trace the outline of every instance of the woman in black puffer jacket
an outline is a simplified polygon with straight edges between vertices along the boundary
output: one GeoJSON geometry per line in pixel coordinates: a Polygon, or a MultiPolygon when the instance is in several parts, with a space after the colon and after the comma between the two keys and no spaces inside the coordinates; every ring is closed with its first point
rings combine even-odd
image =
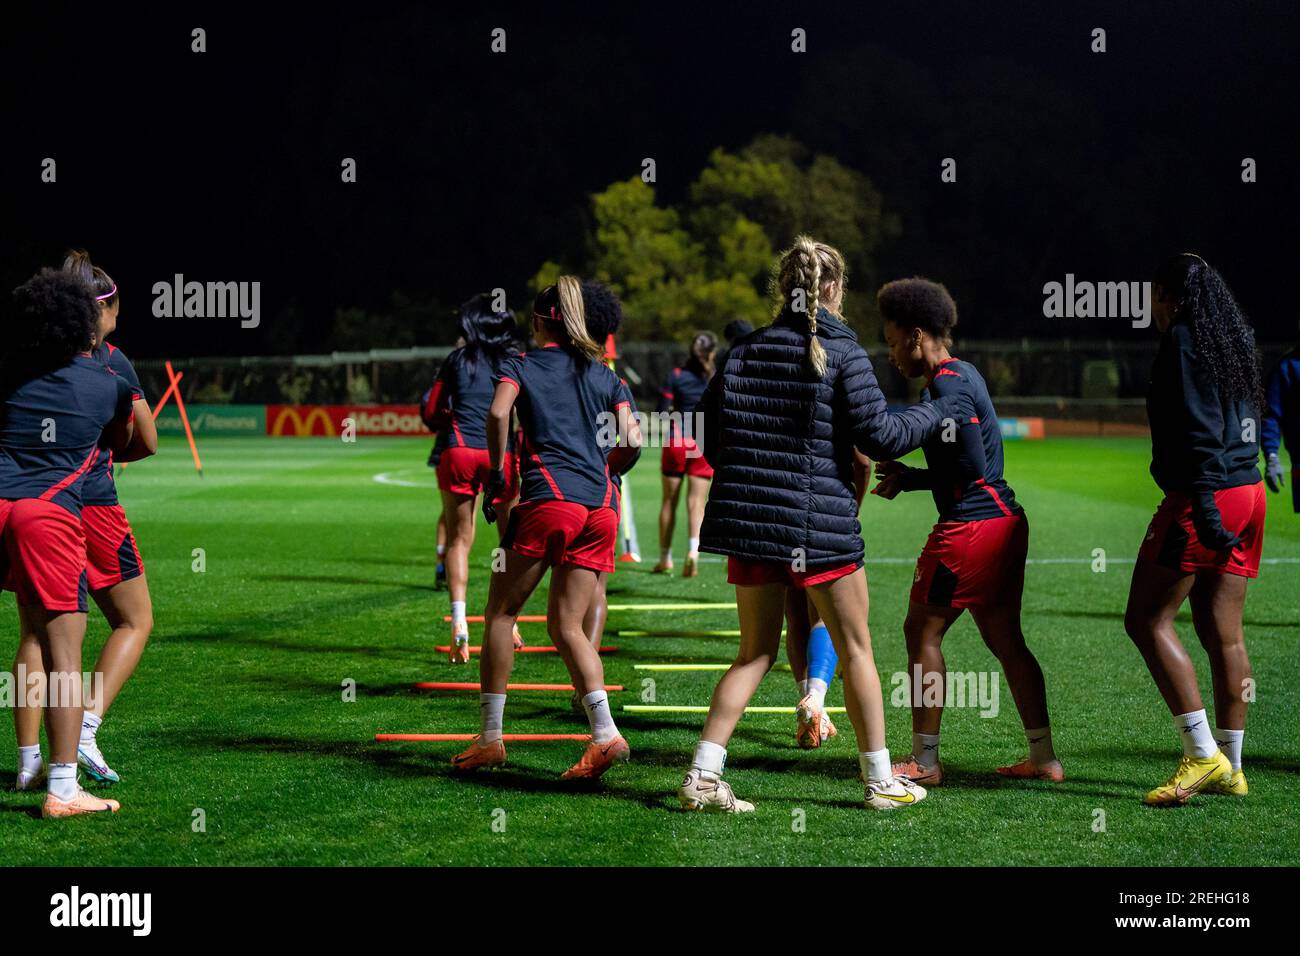
{"type": "Polygon", "coordinates": [[[891,461],[926,442],[952,412],[942,401],[890,412],[867,355],[837,315],[844,293],[844,259],[836,249],[802,235],[781,258],[773,283],[781,307],[774,323],[738,341],[700,403],[704,424],[702,453],[716,471],[701,532],[701,551],[728,555],[728,580],[735,585],[742,638],[739,654],[716,688],[695,757],[678,794],[684,808],[737,812],[753,810],[720,779],[729,738],[758,686],[778,655],[787,587],[805,588],[830,631],[843,673],[847,709],[858,740],[867,807],[893,810],[923,799],[924,789],[892,774],[885,739],[883,700],[867,627],[868,595],[853,479],[855,447],[872,458],[891,461]]]}

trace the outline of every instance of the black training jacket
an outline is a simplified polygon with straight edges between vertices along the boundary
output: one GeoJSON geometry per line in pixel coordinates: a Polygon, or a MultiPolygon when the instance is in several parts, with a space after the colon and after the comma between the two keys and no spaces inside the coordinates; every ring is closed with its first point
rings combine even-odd
{"type": "Polygon", "coordinates": [[[1151,474],[1163,492],[1201,493],[1260,482],[1261,478],[1258,468],[1260,417],[1253,401],[1222,401],[1213,377],[1195,353],[1192,329],[1184,323],[1175,323],[1162,335],[1157,356],[1153,364],[1147,402],[1152,442],[1151,474]]]}
{"type": "Polygon", "coordinates": [[[701,532],[701,550],[731,556],[788,563],[802,558],[808,567],[841,565],[862,559],[864,550],[853,487],[853,446],[874,459],[892,460],[922,445],[951,411],[944,400],[891,413],[869,360],[850,329],[824,309],[818,312],[818,336],[827,354],[827,372],[822,381],[813,380],[806,361],[809,338],[805,316],[784,313],[773,323],[739,340],[711,382],[697,410],[703,414],[704,436],[702,452],[715,472],[701,532]]]}

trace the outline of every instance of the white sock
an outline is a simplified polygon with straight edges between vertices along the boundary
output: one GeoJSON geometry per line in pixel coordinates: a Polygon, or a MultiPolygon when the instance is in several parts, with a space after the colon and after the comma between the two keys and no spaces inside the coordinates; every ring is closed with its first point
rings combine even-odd
{"type": "Polygon", "coordinates": [[[43,761],[39,744],[28,746],[19,746],[18,751],[18,773],[27,773],[33,777],[39,773],[43,765],[43,761]]]}
{"type": "Polygon", "coordinates": [[[891,783],[893,778],[888,748],[873,752],[860,752],[859,757],[860,767],[863,775],[868,783],[891,783]]]}
{"type": "Polygon", "coordinates": [[[715,777],[720,776],[725,765],[727,751],[724,747],[701,739],[697,745],[692,762],[692,769],[697,769],[705,774],[709,774],[715,777]]]}
{"type": "Polygon", "coordinates": [[[445,555],[446,546],[441,544],[436,546],[436,552],[438,557],[441,558],[445,555]]]}
{"type": "Polygon", "coordinates": [[[479,744],[485,744],[500,740],[502,735],[504,708],[507,694],[500,694],[480,693],[481,730],[479,744]]]}
{"type": "Polygon", "coordinates": [[[77,763],[53,763],[49,765],[48,792],[53,793],[58,799],[66,801],[71,799],[77,794],[77,763]]]}
{"type": "Polygon", "coordinates": [[[589,720],[593,742],[603,744],[615,738],[618,734],[609,706],[607,693],[603,690],[590,692],[581,699],[589,720]]]}
{"type": "Polygon", "coordinates": [[[687,557],[698,557],[699,545],[699,537],[688,537],[688,542],[687,557]]]}
{"type": "Polygon", "coordinates": [[[1239,771],[1242,765],[1242,749],[1244,734],[1244,730],[1233,730],[1216,728],[1213,735],[1216,743],[1221,751],[1228,757],[1234,772],[1239,771]]]}
{"type": "Polygon", "coordinates": [[[95,743],[97,732],[102,722],[102,717],[86,710],[83,715],[83,723],[81,728],[80,739],[83,742],[95,743]]]}
{"type": "Polygon", "coordinates": [[[672,559],[672,548],[667,548],[665,549],[661,549],[661,555],[660,559],[661,563],[671,563],[672,559]]]}
{"type": "Polygon", "coordinates": [[[940,734],[928,735],[913,732],[912,737],[912,755],[920,766],[926,769],[932,769],[937,768],[939,761],[940,734]]]}
{"type": "Polygon", "coordinates": [[[816,710],[821,711],[825,710],[825,703],[824,701],[828,688],[826,681],[818,678],[809,678],[806,683],[807,684],[806,695],[811,696],[816,710]]]}
{"type": "Polygon", "coordinates": [[[1042,766],[1057,761],[1052,742],[1050,726],[1038,729],[1026,729],[1025,733],[1028,745],[1030,762],[1038,766],[1042,766]]]}
{"type": "Polygon", "coordinates": [[[1180,735],[1185,756],[1204,758],[1213,755],[1217,749],[1213,736],[1210,731],[1206,711],[1202,709],[1197,711],[1174,716],[1174,724],[1180,735]]]}
{"type": "Polygon", "coordinates": [[[460,626],[466,624],[466,601],[451,601],[451,613],[454,629],[461,630],[460,626]]]}
{"type": "Polygon", "coordinates": [[[797,694],[796,703],[803,700],[807,693],[807,680],[795,680],[797,694]]]}

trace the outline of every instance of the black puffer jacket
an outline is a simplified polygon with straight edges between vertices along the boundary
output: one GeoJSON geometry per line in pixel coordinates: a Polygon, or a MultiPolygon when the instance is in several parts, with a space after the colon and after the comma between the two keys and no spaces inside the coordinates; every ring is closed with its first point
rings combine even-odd
{"type": "Polygon", "coordinates": [[[701,551],[787,563],[802,558],[807,567],[844,565],[864,557],[853,484],[853,445],[874,459],[892,460],[922,445],[952,411],[941,401],[891,413],[868,357],[850,329],[823,309],[818,312],[818,336],[827,354],[827,373],[821,382],[814,381],[807,367],[808,333],[805,317],[788,313],[737,342],[720,374],[713,378],[698,409],[703,415],[703,455],[716,470],[701,530],[701,551]]]}

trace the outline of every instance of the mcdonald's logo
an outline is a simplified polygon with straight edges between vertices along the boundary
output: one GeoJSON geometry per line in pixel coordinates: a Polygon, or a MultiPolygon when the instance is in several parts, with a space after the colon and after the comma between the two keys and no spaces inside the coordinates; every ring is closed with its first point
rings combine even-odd
{"type": "Polygon", "coordinates": [[[326,406],[286,406],[269,406],[267,412],[268,434],[275,437],[285,436],[286,421],[291,424],[293,430],[287,433],[293,437],[321,436],[326,437],[336,437],[337,430],[326,406]],[[321,429],[314,429],[318,421],[321,429]]]}

